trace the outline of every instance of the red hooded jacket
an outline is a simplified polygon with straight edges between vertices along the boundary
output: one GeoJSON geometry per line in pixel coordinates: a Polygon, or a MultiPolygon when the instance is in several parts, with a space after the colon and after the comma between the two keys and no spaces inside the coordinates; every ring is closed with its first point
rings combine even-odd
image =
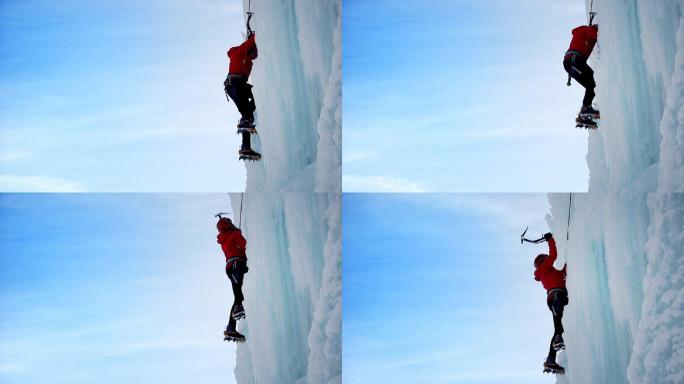
{"type": "Polygon", "coordinates": [[[534,273],[535,280],[540,281],[547,291],[556,288],[565,288],[566,268],[565,264],[562,270],[557,270],[553,265],[557,257],[557,252],[554,238],[551,238],[547,240],[549,247],[549,254],[544,260],[536,269],[534,273]]]}
{"type": "Polygon", "coordinates": [[[217,241],[221,246],[223,252],[227,262],[230,257],[244,257],[246,260],[246,247],[247,243],[245,238],[242,235],[240,229],[235,229],[230,231],[217,234],[217,241]]]}
{"type": "Polygon", "coordinates": [[[598,25],[593,25],[589,26],[580,26],[572,30],[573,37],[570,44],[568,51],[576,51],[588,58],[590,55],[597,41],[598,29],[598,25]]]}
{"type": "Polygon", "coordinates": [[[249,54],[251,50],[254,54],[254,59],[258,54],[255,39],[255,34],[253,34],[244,42],[238,46],[230,48],[227,52],[227,54],[230,60],[229,69],[229,74],[246,76],[248,78],[252,69],[252,59],[249,54]]]}

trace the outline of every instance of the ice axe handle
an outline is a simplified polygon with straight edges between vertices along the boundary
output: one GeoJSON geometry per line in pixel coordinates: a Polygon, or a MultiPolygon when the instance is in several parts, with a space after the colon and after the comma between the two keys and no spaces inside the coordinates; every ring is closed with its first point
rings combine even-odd
{"type": "Polygon", "coordinates": [[[571,86],[571,75],[568,75],[567,86],[571,86]]]}
{"type": "Polygon", "coordinates": [[[521,235],[520,238],[520,242],[522,245],[524,241],[524,237],[529,228],[529,226],[528,226],[521,235]]]}
{"type": "Polygon", "coordinates": [[[538,239],[535,239],[533,240],[525,238],[525,234],[526,234],[529,228],[530,227],[527,227],[520,237],[521,243],[522,245],[525,241],[526,242],[537,244],[546,241],[546,240],[543,236],[538,239]]]}
{"type": "Polygon", "coordinates": [[[251,28],[250,23],[252,17],[254,13],[252,12],[247,12],[248,17],[247,20],[246,25],[248,36],[250,36],[254,33],[251,28]]]}
{"type": "Polygon", "coordinates": [[[522,238],[521,241],[527,242],[535,244],[541,243],[546,241],[542,236],[541,238],[533,240],[528,239],[526,238],[522,238]]]}

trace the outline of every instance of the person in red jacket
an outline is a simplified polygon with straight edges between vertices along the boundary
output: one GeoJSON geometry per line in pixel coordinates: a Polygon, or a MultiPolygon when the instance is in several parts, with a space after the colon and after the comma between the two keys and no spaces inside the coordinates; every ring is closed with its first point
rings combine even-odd
{"type": "Polygon", "coordinates": [[[563,62],[564,67],[567,73],[585,88],[585,93],[581,110],[578,119],[588,122],[593,122],[593,126],[596,126],[594,119],[600,118],[599,111],[592,107],[592,103],[595,96],[594,88],[596,87],[592,68],[586,63],[597,41],[598,33],[598,25],[589,25],[587,26],[580,26],[572,30],[572,38],[569,49],[566,51],[563,62]]]}
{"type": "Polygon", "coordinates": [[[247,40],[238,46],[230,48],[227,52],[229,59],[229,72],[224,83],[224,88],[227,95],[233,100],[241,115],[240,121],[238,124],[238,132],[242,133],[242,146],[240,150],[241,157],[257,160],[262,156],[251,149],[251,133],[255,133],[254,114],[256,108],[253,94],[251,90],[252,86],[248,82],[249,77],[252,69],[252,61],[258,57],[258,52],[255,39],[255,33],[250,32],[247,40]]]}
{"type": "Polygon", "coordinates": [[[236,330],[237,321],[246,317],[242,303],[244,299],[242,288],[244,274],[248,272],[246,252],[246,239],[242,236],[241,232],[232,222],[229,218],[222,217],[218,220],[217,225],[218,234],[217,241],[220,245],[226,259],[226,264],[225,271],[231,282],[232,288],[234,295],[234,301],[230,313],[230,319],[224,334],[224,340],[240,342],[245,341],[245,337],[236,330]]]}
{"type": "Polygon", "coordinates": [[[540,254],[535,258],[534,263],[535,270],[534,275],[535,280],[540,282],[547,291],[547,306],[552,311],[554,326],[554,334],[551,340],[549,352],[548,356],[544,364],[544,370],[556,373],[563,373],[565,369],[556,363],[556,359],[557,351],[565,348],[564,341],[562,335],[564,331],[562,323],[563,309],[568,303],[568,294],[565,283],[566,275],[566,264],[560,271],[553,266],[557,258],[557,251],[554,238],[550,232],[544,235],[549,247],[549,254],[540,254]]]}

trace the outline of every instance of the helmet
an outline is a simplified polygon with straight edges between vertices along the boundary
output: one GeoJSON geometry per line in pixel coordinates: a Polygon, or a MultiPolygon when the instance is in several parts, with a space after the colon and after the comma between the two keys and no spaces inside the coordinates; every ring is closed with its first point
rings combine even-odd
{"type": "Polygon", "coordinates": [[[538,255],[537,255],[534,261],[534,264],[535,268],[539,268],[537,267],[544,262],[544,259],[549,255],[544,254],[540,254],[538,255]]]}
{"type": "Polygon", "coordinates": [[[218,220],[216,227],[217,226],[218,231],[222,233],[230,230],[235,227],[234,226],[232,222],[229,218],[223,217],[218,220]]]}

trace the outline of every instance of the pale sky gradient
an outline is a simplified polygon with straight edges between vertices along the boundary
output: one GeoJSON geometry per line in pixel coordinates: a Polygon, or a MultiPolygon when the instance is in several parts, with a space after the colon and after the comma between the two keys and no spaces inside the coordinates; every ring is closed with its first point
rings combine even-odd
{"type": "Polygon", "coordinates": [[[228,194],[197,195],[145,194],[0,194],[0,350],[0,383],[71,383],[234,383],[235,345],[223,341],[223,332],[233,298],[229,282],[224,271],[225,259],[217,243],[214,212],[231,210],[228,194]]]}
{"type": "Polygon", "coordinates": [[[585,22],[584,1],[504,0],[473,1],[469,0],[344,0],[343,62],[344,68],[343,191],[359,191],[514,192],[587,191],[588,171],[585,159],[588,132],[574,128],[574,120],[581,104],[583,88],[576,84],[569,89],[566,85],[567,75],[562,66],[563,54],[568,47],[572,28],[585,22]]]}
{"type": "Polygon", "coordinates": [[[0,8],[0,191],[175,191],[215,192],[244,190],[245,168],[236,158],[241,138],[234,132],[239,115],[233,103],[227,104],[222,85],[227,71],[226,49],[241,42],[244,29],[241,1],[207,0],[184,2],[126,0],[111,2],[75,0],[58,1],[31,0],[27,1],[2,1],[0,8]]]}
{"type": "Polygon", "coordinates": [[[533,261],[536,254],[547,252],[546,245],[520,245],[520,233],[529,225],[529,236],[538,236],[547,231],[545,220],[549,207],[546,195],[509,194],[505,195],[437,194],[345,194],[343,203],[344,307],[343,336],[343,381],[350,384],[369,383],[507,383],[511,384],[552,383],[556,379],[541,372],[553,331],[552,316],[546,305],[546,293],[541,285],[533,279],[533,261]]]}

